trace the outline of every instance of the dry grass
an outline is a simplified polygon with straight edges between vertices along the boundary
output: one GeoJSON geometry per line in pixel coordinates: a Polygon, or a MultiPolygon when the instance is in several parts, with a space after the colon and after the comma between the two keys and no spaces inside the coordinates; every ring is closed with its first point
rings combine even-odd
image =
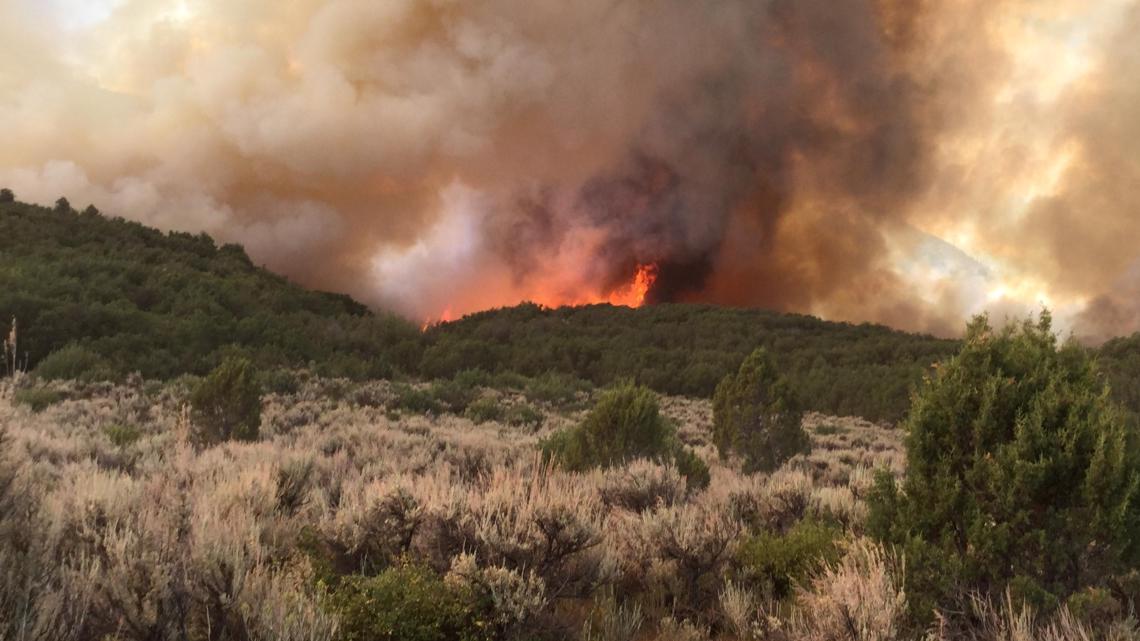
{"type": "Polygon", "coordinates": [[[744,638],[830,638],[834,622],[852,620],[865,639],[887,639],[901,598],[882,553],[861,543],[797,595],[813,614],[798,618],[729,581],[740,537],[759,529],[783,530],[805,516],[829,517],[857,538],[866,509],[862,501],[876,465],[902,469],[902,448],[897,433],[858,420],[811,416],[805,421],[817,448],[769,476],[746,476],[731,462],[718,461],[708,441],[712,413],[706,401],[663,399],[663,412],[678,424],[680,437],[710,463],[713,480],[708,490],[691,492],[675,469],[639,460],[613,470],[574,474],[544,467],[534,453],[541,438],[580,419],[580,413],[550,413],[539,431],[448,415],[397,415],[386,408],[392,388],[380,381],[344,394],[329,394],[331,382],[316,380],[292,395],[266,397],[260,441],[197,451],[185,444],[184,388],[133,382],[122,386],[54,384],[66,399],[37,413],[11,403],[11,387],[0,388],[0,427],[6,434],[0,479],[0,639],[333,639],[337,624],[321,607],[312,560],[300,550],[318,546],[342,573],[374,569],[408,557],[489,596],[501,628],[520,630],[539,620],[582,638],[665,639],[744,638]],[[108,427],[130,424],[139,438],[115,443],[108,427]]]}

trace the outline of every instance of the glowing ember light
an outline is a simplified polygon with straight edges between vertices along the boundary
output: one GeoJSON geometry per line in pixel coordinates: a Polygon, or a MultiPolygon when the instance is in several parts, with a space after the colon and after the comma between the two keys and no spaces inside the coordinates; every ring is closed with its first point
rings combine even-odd
{"type": "Polygon", "coordinates": [[[444,323],[454,320],[454,315],[451,307],[449,305],[440,313],[438,317],[425,319],[424,323],[421,326],[421,332],[425,332],[432,327],[444,323]]]}
{"type": "Polygon", "coordinates": [[[659,268],[654,264],[646,264],[638,266],[634,279],[626,286],[610,293],[607,300],[610,304],[635,308],[643,305],[647,294],[657,278],[659,268]]]}
{"type": "MultiPolygon", "coordinates": [[[[569,293],[555,293],[539,289],[523,299],[548,309],[564,306],[574,306],[600,304],[608,304],[636,308],[644,305],[649,292],[658,278],[658,266],[652,263],[639,265],[631,279],[608,292],[601,291],[569,293]]],[[[440,314],[429,316],[423,320],[420,329],[425,332],[436,326],[457,319],[452,305],[448,305],[440,314]]],[[[469,311],[462,302],[457,302],[462,310],[469,311]]]]}

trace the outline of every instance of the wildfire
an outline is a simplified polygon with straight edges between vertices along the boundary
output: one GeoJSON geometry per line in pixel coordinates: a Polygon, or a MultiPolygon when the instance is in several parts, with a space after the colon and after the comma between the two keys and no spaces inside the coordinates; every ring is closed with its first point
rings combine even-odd
{"type": "MultiPolygon", "coordinates": [[[[606,303],[617,306],[636,308],[643,305],[648,294],[658,277],[658,267],[655,263],[638,264],[634,274],[628,282],[607,292],[582,292],[572,294],[560,289],[546,289],[540,287],[517,300],[528,300],[545,308],[598,304],[606,303]]],[[[421,331],[425,332],[438,325],[452,321],[457,318],[452,305],[448,305],[441,313],[425,318],[420,327],[421,331]]],[[[468,304],[458,302],[462,313],[487,308],[477,304],[467,309],[468,304]]]]}
{"type": "Polygon", "coordinates": [[[656,264],[639,265],[632,281],[628,285],[610,293],[607,300],[610,304],[635,308],[644,304],[646,296],[656,280],[658,273],[656,264]]]}
{"type": "Polygon", "coordinates": [[[421,332],[425,332],[433,326],[448,322],[455,319],[451,306],[448,306],[440,313],[438,317],[430,318],[425,319],[425,320],[421,326],[421,332]]]}

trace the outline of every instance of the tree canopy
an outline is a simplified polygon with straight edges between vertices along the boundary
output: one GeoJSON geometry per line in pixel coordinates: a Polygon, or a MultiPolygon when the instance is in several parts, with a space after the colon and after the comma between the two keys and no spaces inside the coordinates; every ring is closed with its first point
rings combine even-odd
{"type": "Polygon", "coordinates": [[[1071,342],[1059,344],[1046,311],[1037,322],[1025,321],[996,331],[983,316],[970,323],[960,352],[940,365],[924,382],[905,421],[908,473],[898,489],[892,479],[881,475],[872,500],[871,530],[907,548],[908,594],[917,609],[942,604],[976,591],[998,599],[1005,590],[1038,606],[1051,606],[1087,587],[1104,587],[1137,561],[1138,528],[1137,493],[1140,479],[1134,430],[1113,401],[1087,350],[1071,342]]]}

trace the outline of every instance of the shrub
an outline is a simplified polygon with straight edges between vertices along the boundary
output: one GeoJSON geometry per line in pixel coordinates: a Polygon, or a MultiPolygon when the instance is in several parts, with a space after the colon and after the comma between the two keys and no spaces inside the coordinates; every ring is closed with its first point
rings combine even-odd
{"type": "Polygon", "coordinates": [[[347,572],[353,571],[371,573],[394,564],[408,552],[416,532],[424,519],[424,507],[399,478],[344,490],[335,521],[330,528],[328,537],[334,564],[347,572]]]}
{"type": "Polygon", "coordinates": [[[530,380],[523,375],[511,370],[497,372],[493,375],[486,386],[502,390],[524,390],[527,386],[530,380]]]}
{"type": "Polygon", "coordinates": [[[449,572],[445,580],[451,587],[466,590],[481,603],[489,604],[489,620],[496,627],[494,638],[518,638],[528,624],[532,624],[543,612],[548,605],[545,582],[532,569],[524,570],[512,569],[501,566],[478,566],[475,554],[460,554],[453,561],[449,572]]]}
{"type": "Polygon", "coordinates": [[[603,547],[606,510],[595,488],[574,475],[544,467],[536,469],[494,467],[482,481],[484,488],[468,496],[463,511],[453,522],[458,526],[456,540],[466,550],[477,554],[482,564],[526,572],[533,570],[546,584],[545,592],[551,600],[565,595],[589,593],[606,575],[606,552],[603,547]]]}
{"type": "Polygon", "coordinates": [[[1120,620],[1123,608],[1118,600],[1106,588],[1087,588],[1070,596],[1066,604],[1074,619],[1097,631],[1105,631],[1114,623],[1120,620]]]}
{"type": "Polygon", "coordinates": [[[869,532],[906,547],[909,591],[915,623],[928,621],[934,605],[956,605],[966,592],[980,592],[984,598],[999,599],[1008,587],[1017,600],[1046,608],[1084,588],[1105,585],[1112,576],[1123,572],[1137,560],[1137,470],[1135,433],[1108,398],[1108,393],[1086,351],[1071,342],[1059,347],[1046,311],[1036,323],[1028,320],[995,332],[983,316],[970,323],[961,352],[936,368],[917,393],[907,420],[907,473],[900,489],[887,472],[880,474],[870,497],[869,532]]]}
{"type": "Polygon", "coordinates": [[[34,412],[38,413],[50,406],[65,399],[63,392],[43,387],[30,387],[16,390],[13,396],[14,403],[26,405],[34,412]]]}
{"type": "Polygon", "coordinates": [[[606,391],[585,419],[578,427],[547,442],[544,451],[569,469],[578,471],[596,467],[608,467],[637,458],[660,460],[670,455],[675,431],[660,414],[656,397],[649,389],[626,382],[606,391]]]}
{"type": "Polygon", "coordinates": [[[476,641],[489,638],[487,622],[483,617],[487,609],[487,604],[477,602],[471,590],[445,581],[427,567],[403,564],[388,569],[374,577],[353,576],[345,577],[327,599],[327,606],[340,620],[340,638],[344,641],[398,640],[403,641],[476,641]]]}
{"type": "Polygon", "coordinates": [[[796,621],[794,638],[810,641],[825,641],[837,639],[848,639],[852,641],[892,641],[898,639],[906,608],[906,597],[898,571],[902,561],[864,540],[856,542],[840,562],[828,565],[820,575],[812,580],[810,587],[799,590],[797,597],[800,615],[796,621]]]}
{"type": "Polygon", "coordinates": [[[673,565],[668,572],[668,585],[663,586],[673,599],[675,611],[690,616],[704,615],[706,606],[716,602],[722,583],[725,566],[732,559],[732,548],[741,531],[740,523],[719,504],[704,501],[686,503],[654,511],[646,516],[643,536],[647,536],[646,549],[654,550],[659,559],[673,565]]]}
{"type": "Polygon", "coordinates": [[[393,385],[394,396],[391,403],[390,409],[410,412],[420,414],[438,414],[442,412],[443,408],[439,401],[429,392],[404,383],[393,385]]]}
{"type": "Polygon", "coordinates": [[[675,467],[663,466],[648,460],[635,460],[624,466],[612,468],[604,473],[599,490],[603,500],[607,505],[620,507],[635,512],[643,512],[661,505],[670,506],[684,500],[686,484],[680,473],[675,467]]]}
{"type": "Polygon", "coordinates": [[[757,587],[772,598],[781,599],[790,596],[795,585],[803,582],[825,565],[838,560],[840,531],[808,519],[798,523],[782,535],[769,532],[761,533],[748,538],[740,546],[737,552],[738,573],[741,581],[757,587]]]}
{"type": "Polygon", "coordinates": [[[702,489],[707,488],[711,480],[711,475],[708,465],[692,450],[675,442],[673,449],[673,461],[679,472],[687,481],[690,489],[702,489]]]}
{"type": "Polygon", "coordinates": [[[774,470],[790,457],[810,450],[810,438],[801,425],[803,412],[789,385],[777,371],[774,362],[761,347],[746,358],[736,373],[726,376],[717,387],[714,397],[714,441],[723,458],[734,452],[743,458],[746,472],[774,470]]]}
{"type": "Polygon", "coordinates": [[[263,370],[259,377],[260,387],[268,392],[284,395],[295,394],[299,392],[301,388],[301,381],[299,373],[289,369],[273,367],[263,370]]]}
{"type": "Polygon", "coordinates": [[[474,389],[480,387],[492,387],[493,380],[491,375],[484,370],[476,368],[459,371],[453,378],[455,383],[466,389],[474,389]]]}
{"type": "Polygon", "coordinates": [[[542,413],[532,406],[528,404],[521,403],[511,406],[506,412],[504,418],[507,423],[514,427],[527,427],[535,430],[543,424],[545,417],[542,413]]]}
{"type": "Polygon", "coordinates": [[[457,414],[462,414],[470,403],[474,401],[477,395],[477,389],[472,385],[460,383],[456,380],[441,379],[433,382],[428,393],[448,411],[457,414]]]}
{"type": "Polygon", "coordinates": [[[306,503],[315,465],[311,459],[301,459],[284,463],[277,471],[275,477],[275,496],[277,509],[287,515],[296,514],[306,503]]]}
{"type": "Polygon", "coordinates": [[[138,441],[141,436],[141,432],[138,427],[132,424],[116,423],[112,423],[103,428],[104,433],[113,445],[120,448],[128,447],[138,441]]]}
{"type": "Polygon", "coordinates": [[[546,403],[556,407],[572,405],[577,401],[579,392],[589,390],[589,384],[572,376],[552,371],[530,380],[526,387],[525,396],[533,402],[546,403]]]}
{"type": "Polygon", "coordinates": [[[115,378],[114,373],[106,364],[103,358],[91,350],[76,344],[72,344],[52,352],[35,367],[34,373],[46,380],[74,380],[89,381],[106,380],[115,378]]]}
{"type": "Polygon", "coordinates": [[[242,357],[226,360],[195,386],[190,398],[195,441],[207,445],[232,440],[252,441],[258,439],[261,414],[260,390],[256,382],[256,374],[250,362],[242,357]]]}
{"type": "Polygon", "coordinates": [[[691,621],[679,621],[670,616],[662,619],[659,623],[656,638],[660,641],[706,641],[711,638],[708,630],[699,626],[691,621]]]}
{"type": "Polygon", "coordinates": [[[674,426],[660,415],[656,395],[646,387],[624,382],[604,393],[582,423],[575,428],[556,433],[542,443],[543,457],[555,460],[568,469],[580,471],[596,467],[610,467],[638,458],[674,463],[693,487],[708,485],[708,468],[696,455],[684,448],[677,439],[674,426]]]}
{"type": "Polygon", "coordinates": [[[636,638],[644,623],[644,618],[640,604],[619,603],[612,593],[595,597],[593,606],[582,626],[580,638],[584,641],[632,641],[636,638]]]}
{"type": "Polygon", "coordinates": [[[499,399],[490,397],[483,397],[471,403],[465,410],[464,415],[473,422],[477,424],[503,420],[504,413],[499,399]]]}

